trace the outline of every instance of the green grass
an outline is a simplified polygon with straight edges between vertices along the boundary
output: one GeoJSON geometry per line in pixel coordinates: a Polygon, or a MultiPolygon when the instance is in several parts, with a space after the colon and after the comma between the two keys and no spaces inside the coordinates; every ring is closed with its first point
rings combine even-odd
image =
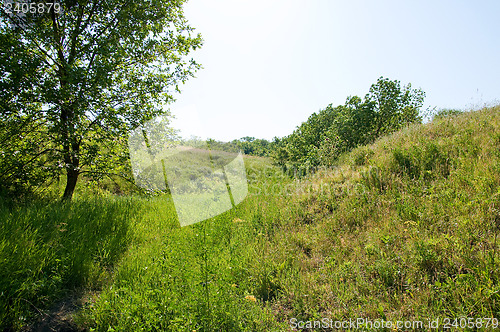
{"type": "Polygon", "coordinates": [[[78,320],[90,329],[103,330],[113,329],[118,330],[146,330],[185,331],[189,330],[264,331],[273,326],[280,330],[280,323],[275,321],[267,302],[278,296],[278,290],[271,279],[272,267],[264,268],[255,262],[255,258],[267,244],[267,240],[274,232],[281,213],[278,206],[270,206],[261,200],[265,195],[274,201],[281,196],[281,191],[273,192],[270,188],[274,184],[293,183],[290,179],[280,176],[267,162],[257,158],[247,159],[249,170],[250,193],[244,204],[210,220],[187,227],[180,228],[176,222],[174,209],[167,197],[158,197],[143,203],[147,206],[142,222],[136,225],[135,231],[142,239],[132,246],[115,270],[114,282],[103,290],[92,304],[82,312],[78,320]],[[259,182],[265,178],[266,186],[259,182]],[[252,301],[252,295],[257,301],[252,301]]]}
{"type": "Polygon", "coordinates": [[[499,106],[475,112],[437,117],[431,123],[411,126],[343,156],[335,168],[321,171],[299,181],[283,176],[264,158],[246,158],[250,194],[234,209],[202,223],[180,228],[169,197],[106,197],[91,200],[82,192],[71,205],[33,203],[22,207],[0,206],[0,306],[1,328],[19,330],[47,311],[52,303],[77,287],[86,293],[86,305],[73,316],[78,327],[98,331],[281,331],[290,329],[290,319],[306,320],[363,318],[406,321],[465,317],[500,318],[500,282],[498,235],[500,227],[500,111],[499,106]]]}
{"type": "Polygon", "coordinates": [[[310,261],[320,262],[302,271],[301,279],[310,280],[307,297],[316,299],[308,302],[309,310],[308,319],[315,316],[356,317],[415,320],[437,317],[500,317],[498,249],[497,240],[500,223],[500,108],[496,107],[478,112],[436,119],[433,123],[410,127],[378,141],[373,145],[359,148],[344,157],[336,171],[315,175],[309,181],[328,190],[311,192],[303,196],[303,210],[312,210],[314,215],[323,213],[324,217],[298,231],[302,237],[313,241],[310,261]],[[332,291],[330,299],[322,288],[332,291]],[[320,306],[318,297],[327,302],[320,306]]]}
{"type": "Polygon", "coordinates": [[[0,204],[0,328],[19,328],[31,320],[49,306],[54,300],[62,297],[66,291],[84,286],[99,287],[108,271],[119,259],[133,239],[131,231],[138,209],[131,199],[113,199],[105,200],[77,200],[71,204],[51,203],[32,203],[16,207],[10,206],[6,203],[0,204]]]}

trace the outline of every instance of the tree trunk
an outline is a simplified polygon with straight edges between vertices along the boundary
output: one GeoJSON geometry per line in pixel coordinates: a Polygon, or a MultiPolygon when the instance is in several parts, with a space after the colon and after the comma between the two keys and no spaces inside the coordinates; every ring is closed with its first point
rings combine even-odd
{"type": "Polygon", "coordinates": [[[74,112],[70,109],[63,109],[61,113],[61,123],[62,131],[61,135],[63,139],[63,157],[66,167],[66,187],[62,199],[65,201],[71,201],[80,171],[79,167],[80,163],[79,155],[80,151],[80,145],[77,140],[77,137],[71,136],[69,133],[74,131],[74,126],[72,125],[72,121],[74,112]]]}
{"type": "MultiPolygon", "coordinates": [[[[62,144],[63,152],[62,156],[66,167],[66,185],[62,200],[65,201],[71,201],[76,185],[80,171],[79,167],[80,165],[80,143],[77,136],[75,135],[74,114],[75,114],[74,110],[75,104],[69,106],[65,105],[61,106],[60,123],[60,135],[62,144]]],[[[63,88],[66,84],[64,79],[61,79],[61,85],[63,88]]]]}
{"type": "Polygon", "coordinates": [[[73,169],[68,169],[67,172],[67,178],[65,190],[62,198],[64,202],[65,201],[70,201],[72,198],[75,189],[79,174],[79,172],[73,169]]]}

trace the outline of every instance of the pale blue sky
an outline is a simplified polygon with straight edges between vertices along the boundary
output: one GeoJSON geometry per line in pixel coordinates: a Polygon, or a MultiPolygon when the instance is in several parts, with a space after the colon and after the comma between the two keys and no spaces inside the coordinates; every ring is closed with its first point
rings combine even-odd
{"type": "Polygon", "coordinates": [[[190,23],[204,38],[204,47],[191,55],[205,67],[181,87],[182,93],[170,107],[171,111],[177,118],[173,123],[185,136],[193,135],[227,141],[245,136],[269,139],[288,135],[310,115],[331,103],[335,106],[344,103],[348,95],[364,96],[380,75],[426,91],[425,105],[440,108],[468,108],[500,99],[500,1],[402,1],[266,0],[190,0],[185,7],[185,14],[190,23]]]}

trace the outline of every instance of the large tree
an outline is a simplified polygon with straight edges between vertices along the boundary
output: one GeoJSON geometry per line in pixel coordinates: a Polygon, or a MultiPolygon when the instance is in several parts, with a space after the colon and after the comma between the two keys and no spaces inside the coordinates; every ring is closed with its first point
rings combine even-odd
{"type": "MultiPolygon", "coordinates": [[[[173,100],[173,94],[178,90],[178,85],[190,77],[200,67],[195,61],[186,59],[189,52],[201,46],[202,40],[200,34],[194,34],[183,14],[184,0],[157,0],[143,1],[121,0],[72,0],[60,2],[55,6],[36,7],[35,13],[8,13],[4,8],[0,18],[0,90],[4,90],[0,96],[0,122],[14,121],[19,124],[36,120],[43,124],[46,149],[35,149],[37,154],[44,154],[44,161],[65,171],[66,183],[63,199],[71,199],[80,174],[101,172],[106,162],[112,162],[116,146],[121,145],[127,132],[157,115],[166,113],[165,105],[173,100]]],[[[20,152],[30,153],[29,148],[20,152]]]]}

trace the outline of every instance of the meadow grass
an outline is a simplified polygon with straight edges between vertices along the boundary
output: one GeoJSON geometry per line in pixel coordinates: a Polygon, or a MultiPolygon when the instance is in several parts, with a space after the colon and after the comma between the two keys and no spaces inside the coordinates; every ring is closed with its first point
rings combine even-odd
{"type": "Polygon", "coordinates": [[[214,331],[267,331],[273,327],[277,330],[282,330],[283,325],[276,321],[267,303],[278,296],[279,290],[273,278],[271,268],[265,268],[254,260],[267,244],[267,239],[273,235],[281,216],[280,205],[269,206],[276,201],[275,197],[282,199],[280,186],[294,181],[283,176],[266,160],[259,158],[248,158],[246,162],[249,173],[249,194],[244,203],[212,219],[191,226],[179,228],[174,208],[168,196],[156,197],[143,202],[145,206],[142,222],[137,224],[134,231],[140,239],[130,247],[127,253],[116,267],[113,283],[102,290],[97,298],[76,319],[91,330],[115,330],[214,331]]]}
{"type": "Polygon", "coordinates": [[[98,287],[106,276],[106,272],[116,263],[132,241],[132,234],[130,230],[133,225],[137,208],[132,200],[124,198],[111,198],[105,201],[98,199],[76,200],[70,204],[33,202],[17,206],[4,202],[0,204],[0,320],[2,329],[10,327],[16,329],[28,323],[37,315],[42,314],[54,300],[63,297],[66,291],[75,289],[83,286],[98,287]]]}
{"type": "Polygon", "coordinates": [[[89,199],[82,195],[72,204],[31,204],[22,207],[2,206],[0,210],[0,273],[2,328],[20,329],[46,310],[50,303],[72,289],[80,287],[88,299],[83,308],[74,314],[75,326],[92,331],[290,331],[290,319],[306,320],[363,318],[402,321],[454,318],[500,318],[500,281],[498,237],[500,225],[500,110],[498,106],[479,111],[436,118],[432,123],[411,126],[343,156],[335,168],[322,170],[299,181],[283,175],[264,158],[246,158],[250,195],[235,208],[209,220],[180,228],[169,196],[149,197],[109,197],[89,199]]]}

